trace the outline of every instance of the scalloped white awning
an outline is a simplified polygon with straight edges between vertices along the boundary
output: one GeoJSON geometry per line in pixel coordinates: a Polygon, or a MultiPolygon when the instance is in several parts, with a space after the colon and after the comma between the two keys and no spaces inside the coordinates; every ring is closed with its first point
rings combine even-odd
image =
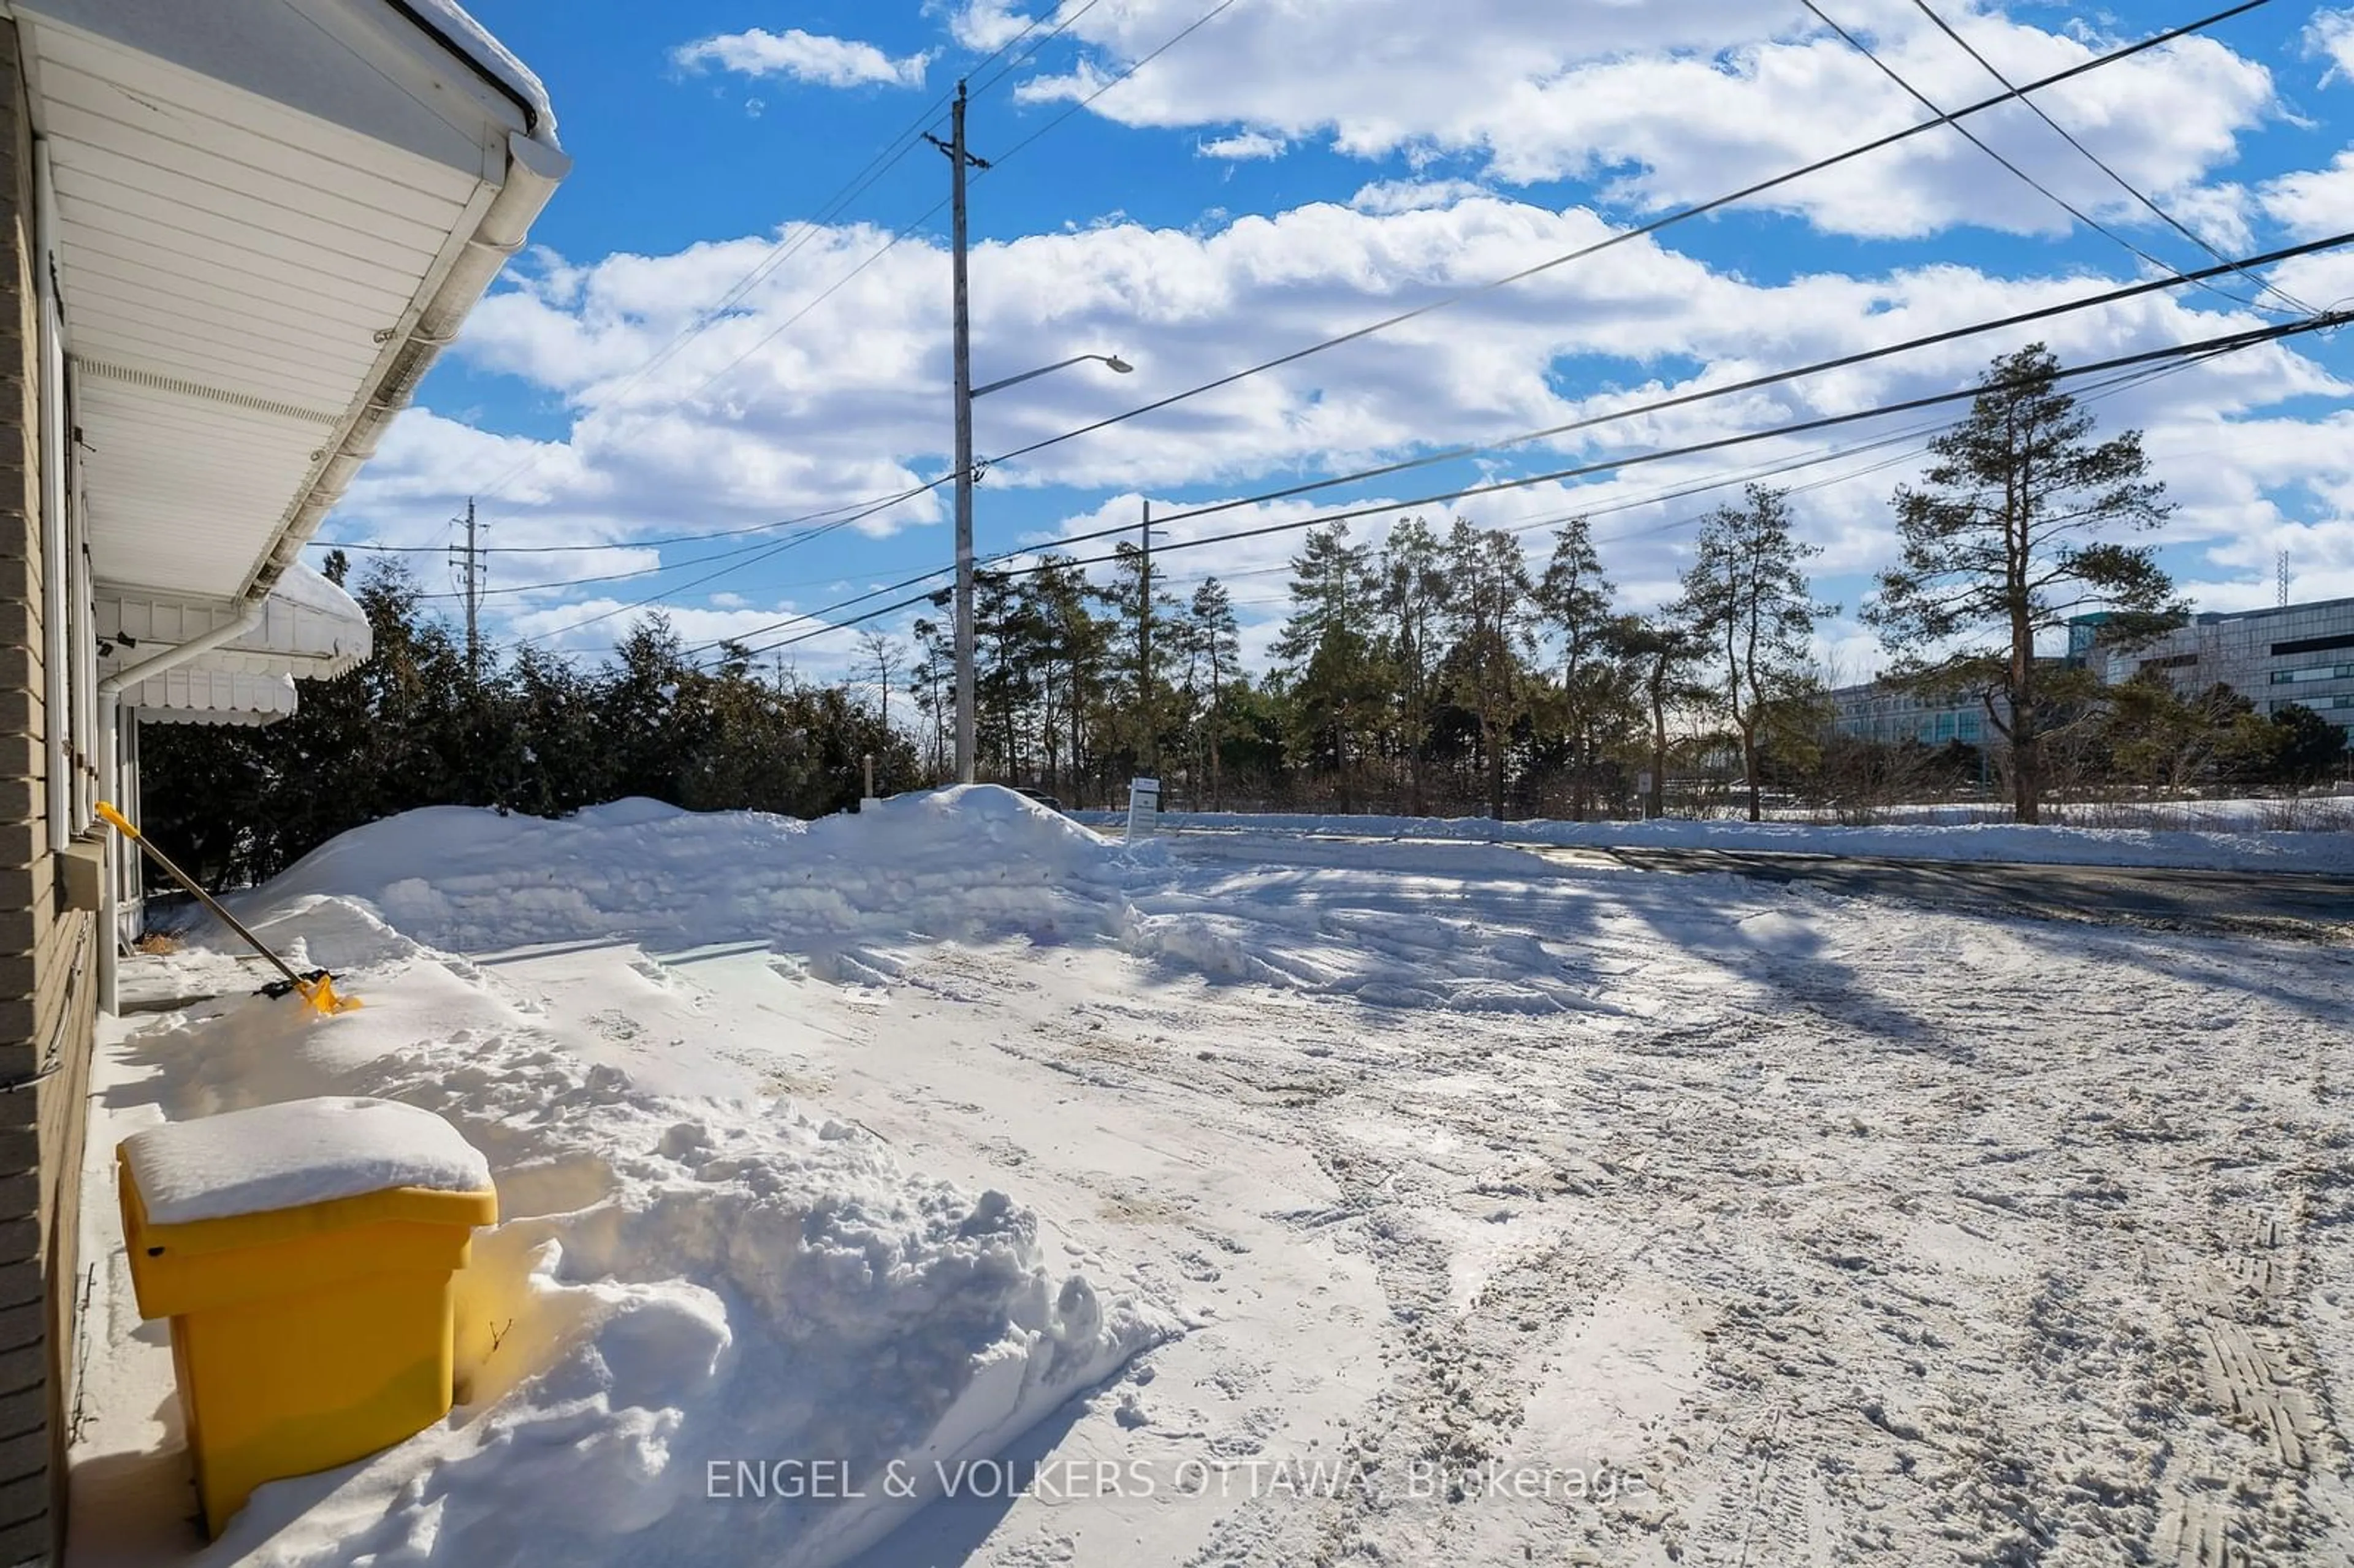
{"type": "Polygon", "coordinates": [[[136,716],[145,723],[263,726],[292,715],[299,705],[293,680],[286,675],[270,676],[207,669],[200,660],[143,683],[135,694],[125,694],[126,704],[136,698],[136,716]]]}

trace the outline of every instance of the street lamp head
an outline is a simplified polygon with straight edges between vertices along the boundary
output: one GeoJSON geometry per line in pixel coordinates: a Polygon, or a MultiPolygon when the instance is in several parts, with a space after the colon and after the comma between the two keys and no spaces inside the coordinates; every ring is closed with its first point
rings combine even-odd
{"type": "Polygon", "coordinates": [[[1103,362],[1114,372],[1124,375],[1131,372],[1135,366],[1116,355],[1106,355],[1103,362]]]}

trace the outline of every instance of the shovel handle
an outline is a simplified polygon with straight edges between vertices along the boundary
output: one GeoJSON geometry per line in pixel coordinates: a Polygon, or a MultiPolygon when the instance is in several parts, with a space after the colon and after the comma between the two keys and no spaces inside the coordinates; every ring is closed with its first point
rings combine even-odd
{"type": "Polygon", "coordinates": [[[167,856],[144,839],[141,832],[109,802],[93,802],[93,811],[140,846],[141,850],[174,880],[278,969],[282,976],[299,989],[305,985],[302,977],[167,856]]]}

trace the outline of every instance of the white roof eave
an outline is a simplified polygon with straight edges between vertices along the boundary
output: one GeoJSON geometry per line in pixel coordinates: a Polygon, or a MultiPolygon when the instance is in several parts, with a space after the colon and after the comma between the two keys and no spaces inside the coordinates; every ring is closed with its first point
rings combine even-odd
{"type": "Polygon", "coordinates": [[[82,429],[90,550],[101,579],[244,601],[266,592],[287,572],[567,172],[544,89],[453,4],[412,0],[16,0],[41,156],[54,171],[56,259],[82,429]]]}

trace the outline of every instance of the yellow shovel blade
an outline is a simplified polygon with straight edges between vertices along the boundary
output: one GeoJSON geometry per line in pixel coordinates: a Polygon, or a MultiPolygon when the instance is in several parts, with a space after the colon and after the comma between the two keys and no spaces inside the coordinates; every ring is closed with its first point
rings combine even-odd
{"type": "Polygon", "coordinates": [[[319,1013],[329,1016],[355,1010],[363,1005],[359,998],[337,995],[331,976],[323,976],[315,981],[303,982],[300,987],[301,992],[311,1007],[319,1013]]]}

